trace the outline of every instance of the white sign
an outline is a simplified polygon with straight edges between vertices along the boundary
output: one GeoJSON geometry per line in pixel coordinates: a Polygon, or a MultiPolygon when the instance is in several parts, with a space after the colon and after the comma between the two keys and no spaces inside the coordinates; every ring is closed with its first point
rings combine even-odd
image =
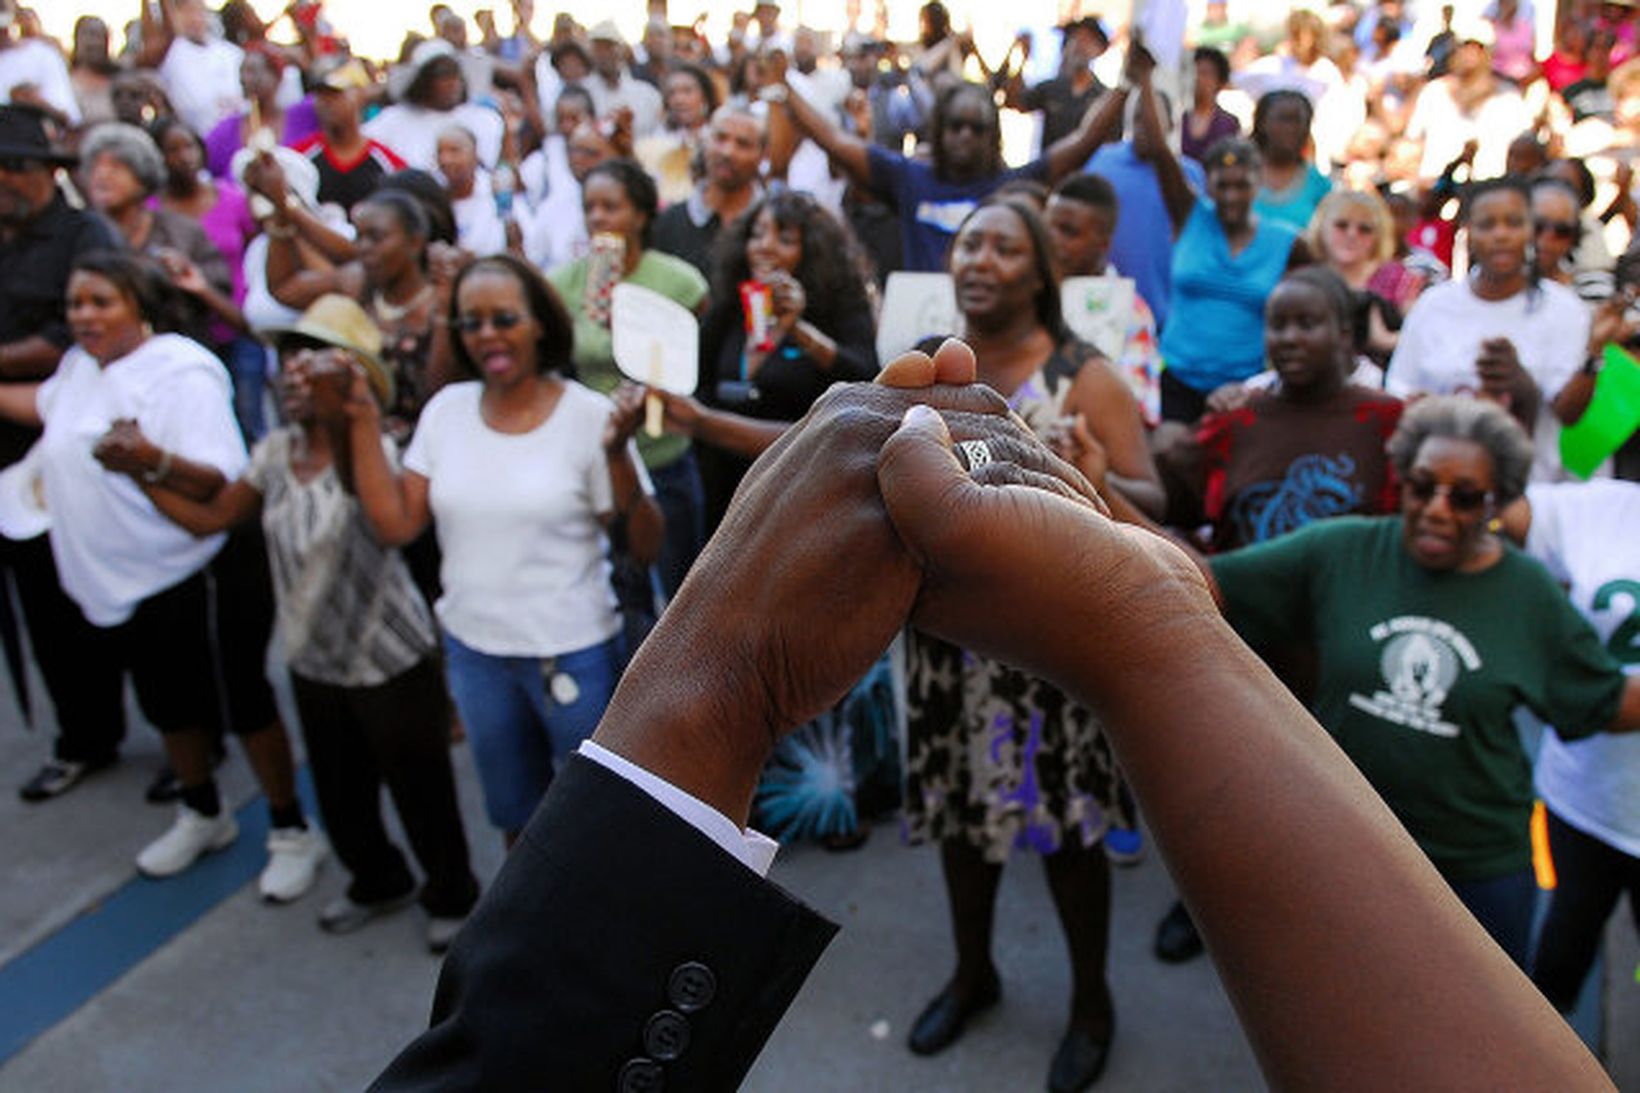
{"type": "Polygon", "coordinates": [[[622,281],[614,287],[611,300],[611,328],[615,361],[620,371],[633,381],[674,394],[693,395],[697,385],[699,329],[696,318],[687,308],[652,290],[622,281]]]}
{"type": "Polygon", "coordinates": [[[884,291],[876,344],[879,360],[884,364],[913,347],[924,338],[954,334],[960,326],[953,283],[949,274],[899,271],[888,275],[884,291]]]}

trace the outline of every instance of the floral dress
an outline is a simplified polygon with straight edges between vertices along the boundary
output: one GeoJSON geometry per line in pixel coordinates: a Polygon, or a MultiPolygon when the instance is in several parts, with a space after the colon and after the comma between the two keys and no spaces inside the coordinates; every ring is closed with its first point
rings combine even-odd
{"type": "MultiPolygon", "coordinates": [[[[1109,825],[1133,827],[1133,818],[1112,751],[1093,714],[1048,683],[912,629],[908,642],[908,723],[905,822],[908,841],[961,839],[979,848],[989,861],[1002,862],[1015,847],[1050,854],[1075,840],[1085,847],[1097,843],[1109,825]]],[[[1060,414],[1077,372],[1095,351],[1074,340],[1066,342],[1008,400],[1015,411],[1039,433],[1060,414]]]]}

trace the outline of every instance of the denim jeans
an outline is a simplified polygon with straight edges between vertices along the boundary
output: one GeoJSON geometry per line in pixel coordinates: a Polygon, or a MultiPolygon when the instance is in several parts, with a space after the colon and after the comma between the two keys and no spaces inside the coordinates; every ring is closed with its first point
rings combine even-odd
{"type": "Polygon", "coordinates": [[[1525,969],[1529,950],[1532,924],[1538,890],[1534,871],[1529,867],[1517,872],[1479,880],[1458,881],[1449,879],[1448,883],[1460,900],[1494,940],[1519,967],[1525,969]]]}
{"type": "Polygon", "coordinates": [[[224,347],[221,354],[228,368],[232,382],[234,414],[248,445],[253,444],[268,432],[263,402],[268,366],[268,350],[261,342],[247,335],[241,335],[224,347]]]}
{"type": "Polygon", "coordinates": [[[447,633],[443,636],[449,690],[463,721],[484,791],[487,816],[496,827],[509,833],[522,830],[550,784],[555,764],[564,760],[594,730],[612,694],[620,672],[622,644],[617,636],[599,645],[551,657],[495,656],[472,649],[447,633]]]}

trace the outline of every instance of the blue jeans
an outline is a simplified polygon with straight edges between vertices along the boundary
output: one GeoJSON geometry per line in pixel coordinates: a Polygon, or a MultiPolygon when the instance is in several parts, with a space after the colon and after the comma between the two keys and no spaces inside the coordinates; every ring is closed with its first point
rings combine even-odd
{"type": "Polygon", "coordinates": [[[1460,900],[1494,940],[1519,967],[1526,969],[1531,937],[1531,931],[1538,890],[1534,871],[1529,867],[1517,872],[1479,880],[1458,881],[1449,879],[1448,883],[1460,900]]]}
{"type": "Polygon", "coordinates": [[[450,692],[463,721],[484,791],[487,816],[496,827],[509,833],[522,830],[551,783],[555,762],[561,762],[594,730],[612,694],[621,669],[621,641],[614,637],[602,644],[548,658],[489,655],[470,648],[446,632],[444,636],[445,659],[450,692]]]}
{"type": "Polygon", "coordinates": [[[231,377],[233,390],[233,406],[236,419],[248,444],[252,444],[263,436],[267,430],[263,401],[268,365],[268,350],[261,342],[247,335],[241,335],[224,347],[222,354],[231,377]]]}
{"type": "Polygon", "coordinates": [[[704,544],[704,493],[694,452],[689,450],[680,458],[660,468],[650,469],[649,473],[655,489],[655,498],[665,518],[665,536],[656,566],[663,600],[669,601],[676,593],[704,544]]]}

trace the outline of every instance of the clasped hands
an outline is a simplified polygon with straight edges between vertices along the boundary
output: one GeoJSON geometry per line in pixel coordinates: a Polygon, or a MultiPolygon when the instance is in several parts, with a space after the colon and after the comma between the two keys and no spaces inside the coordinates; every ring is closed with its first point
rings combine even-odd
{"type": "Polygon", "coordinates": [[[1033,672],[1083,696],[1103,686],[1094,648],[1120,649],[1149,625],[1216,614],[1199,574],[1183,553],[1149,532],[1115,523],[1087,479],[1043,444],[992,389],[977,383],[973,352],[950,340],[933,357],[913,352],[890,363],[873,384],[836,385],[761,457],[744,479],[721,525],[661,621],[634,658],[597,733],[597,740],[732,817],[744,818],[761,764],[779,737],[838,702],[908,621],[918,629],[1033,672]],[[957,444],[983,440],[992,459],[970,473],[956,455],[957,444]]]}

